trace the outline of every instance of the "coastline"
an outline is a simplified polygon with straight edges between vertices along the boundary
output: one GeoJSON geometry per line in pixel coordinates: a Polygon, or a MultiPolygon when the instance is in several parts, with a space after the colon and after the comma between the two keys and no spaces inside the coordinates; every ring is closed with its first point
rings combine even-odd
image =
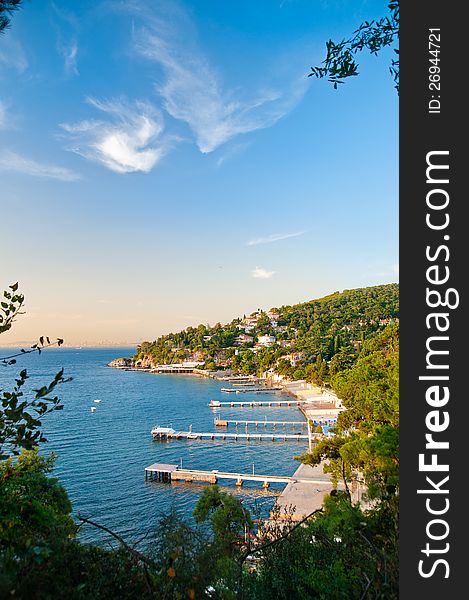
{"type": "MultiPolygon", "coordinates": [[[[288,483],[275,501],[270,514],[281,520],[299,521],[322,507],[325,497],[331,493],[334,488],[330,475],[324,472],[324,463],[315,466],[300,464],[293,475],[295,481],[288,483]]],[[[276,385],[282,388],[281,392],[304,402],[297,407],[306,421],[322,417],[337,417],[338,413],[344,409],[334,393],[309,383],[303,380],[291,380],[286,381],[277,377],[263,378],[267,385],[276,385]]],[[[231,370],[217,371],[208,371],[192,367],[185,369],[181,366],[159,369],[152,367],[140,366],[136,367],[129,364],[131,359],[117,359],[108,364],[109,367],[125,370],[158,374],[164,373],[177,375],[183,374],[214,379],[222,382],[224,377],[241,377],[242,375],[231,370]]],[[[354,495],[358,501],[360,495],[359,491],[355,490],[354,495]]],[[[337,487],[344,488],[343,482],[339,482],[337,487]]],[[[246,376],[258,381],[256,376],[246,376]]]]}

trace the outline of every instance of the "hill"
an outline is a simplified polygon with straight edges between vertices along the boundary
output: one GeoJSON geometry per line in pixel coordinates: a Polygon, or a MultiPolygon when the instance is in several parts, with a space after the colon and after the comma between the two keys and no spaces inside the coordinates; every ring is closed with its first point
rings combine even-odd
{"type": "Polygon", "coordinates": [[[261,374],[268,370],[297,379],[305,378],[316,383],[328,382],[331,376],[354,364],[365,342],[399,321],[399,284],[387,284],[378,286],[335,292],[322,298],[295,305],[256,311],[250,315],[235,318],[230,323],[211,326],[201,324],[197,327],[190,327],[180,332],[167,334],[151,342],[144,342],[138,346],[134,361],[136,365],[172,364],[187,361],[200,363],[199,367],[211,370],[229,368],[248,374],[261,374]]]}

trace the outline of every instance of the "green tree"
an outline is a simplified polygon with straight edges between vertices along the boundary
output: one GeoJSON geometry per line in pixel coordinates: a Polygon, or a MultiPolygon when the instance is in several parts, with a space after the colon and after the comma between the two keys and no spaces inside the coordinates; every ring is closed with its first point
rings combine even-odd
{"type": "Polygon", "coordinates": [[[249,512],[243,507],[240,501],[230,494],[221,491],[217,485],[212,485],[204,490],[200,496],[193,514],[197,523],[202,523],[210,521],[215,544],[224,552],[231,556],[236,543],[240,538],[244,538],[248,531],[252,530],[253,524],[249,512]]]}
{"type": "MultiPolygon", "coordinates": [[[[58,372],[50,383],[25,394],[24,389],[28,378],[27,371],[23,368],[17,377],[12,391],[0,390],[0,460],[20,453],[22,449],[33,449],[46,440],[41,428],[42,423],[41,418],[52,411],[59,410],[63,408],[59,398],[53,395],[55,388],[70,379],[65,379],[63,369],[58,372]]],[[[16,318],[20,315],[24,302],[24,296],[18,293],[18,284],[16,283],[3,292],[3,299],[0,305],[0,334],[9,330],[16,318]]],[[[52,343],[48,337],[41,337],[37,343],[27,350],[0,358],[0,367],[7,367],[15,364],[17,358],[32,352],[41,353],[42,349],[54,345],[61,345],[64,341],[60,339],[52,343]]]]}

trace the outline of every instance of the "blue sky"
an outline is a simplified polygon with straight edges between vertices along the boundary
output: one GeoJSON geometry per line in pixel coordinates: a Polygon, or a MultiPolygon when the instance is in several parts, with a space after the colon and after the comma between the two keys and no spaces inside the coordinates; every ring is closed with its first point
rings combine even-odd
{"type": "Polygon", "coordinates": [[[360,57],[360,76],[335,90],[325,81],[306,77],[311,66],[322,62],[326,40],[346,37],[365,19],[379,18],[386,10],[386,1],[283,0],[176,2],[177,1],[29,2],[14,16],[11,29],[0,38],[0,195],[2,210],[0,243],[3,287],[18,279],[27,299],[26,313],[1,343],[34,339],[41,334],[64,337],[70,344],[132,342],[200,323],[223,322],[253,310],[305,301],[337,290],[398,281],[398,98],[388,71],[392,52],[360,57]]]}

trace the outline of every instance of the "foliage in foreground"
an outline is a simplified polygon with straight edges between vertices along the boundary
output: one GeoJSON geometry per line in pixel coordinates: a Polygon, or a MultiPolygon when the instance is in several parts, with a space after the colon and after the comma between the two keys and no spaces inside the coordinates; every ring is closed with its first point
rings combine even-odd
{"type": "Polygon", "coordinates": [[[229,600],[240,598],[248,600],[303,599],[315,598],[323,600],[366,598],[388,600],[397,597],[397,535],[390,535],[392,516],[385,506],[366,512],[351,504],[345,494],[339,493],[330,497],[323,511],[295,528],[286,523],[288,534],[279,529],[256,545],[246,541],[246,534],[252,526],[251,516],[238,499],[211,485],[202,493],[194,514],[199,526],[192,526],[178,518],[175,512],[166,515],[156,527],[154,536],[144,554],[124,543],[114,551],[83,544],[76,540],[77,527],[70,515],[71,507],[64,488],[49,473],[53,462],[33,452],[24,451],[16,461],[4,461],[0,469],[0,597],[13,597],[27,600],[65,598],[74,600],[207,598],[229,600]]]}

